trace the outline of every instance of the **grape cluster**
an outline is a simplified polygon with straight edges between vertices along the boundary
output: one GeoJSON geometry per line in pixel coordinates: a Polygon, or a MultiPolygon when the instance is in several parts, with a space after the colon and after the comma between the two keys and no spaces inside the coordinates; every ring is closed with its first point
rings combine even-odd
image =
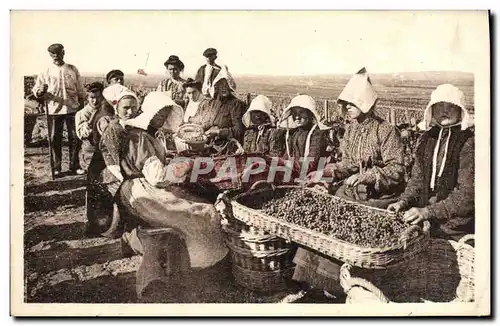
{"type": "Polygon", "coordinates": [[[272,196],[268,192],[245,198],[242,204],[255,209],[260,209],[265,213],[281,220],[307,228],[359,246],[370,248],[392,246],[398,244],[402,233],[408,226],[404,221],[396,216],[375,211],[365,207],[354,205],[331,199],[321,194],[305,190],[295,189],[291,190],[279,189],[272,196]]]}

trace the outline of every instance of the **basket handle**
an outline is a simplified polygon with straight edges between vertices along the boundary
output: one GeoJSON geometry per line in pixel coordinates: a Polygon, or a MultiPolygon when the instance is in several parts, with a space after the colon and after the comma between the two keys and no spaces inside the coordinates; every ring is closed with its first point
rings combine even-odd
{"type": "Polygon", "coordinates": [[[406,249],[408,241],[412,239],[412,234],[413,235],[415,235],[413,238],[420,236],[418,235],[423,235],[428,238],[430,228],[430,224],[429,221],[424,221],[423,226],[423,227],[418,226],[420,225],[413,225],[406,229],[402,234],[400,238],[400,240],[403,244],[405,250],[406,249]]]}
{"type": "Polygon", "coordinates": [[[384,303],[390,303],[390,300],[383,294],[381,290],[377,288],[374,284],[364,279],[356,277],[352,277],[350,273],[351,265],[344,263],[341,268],[340,273],[340,282],[346,294],[354,287],[360,287],[365,289],[375,295],[378,299],[384,303]]]}
{"type": "Polygon", "coordinates": [[[227,222],[227,218],[229,215],[231,211],[231,203],[229,197],[229,191],[224,191],[218,195],[216,200],[214,204],[215,209],[220,213],[223,219],[222,223],[223,223],[227,222]]]}
{"type": "Polygon", "coordinates": [[[469,234],[464,236],[458,241],[458,248],[461,249],[467,242],[472,241],[476,238],[474,236],[473,234],[469,234]]]}

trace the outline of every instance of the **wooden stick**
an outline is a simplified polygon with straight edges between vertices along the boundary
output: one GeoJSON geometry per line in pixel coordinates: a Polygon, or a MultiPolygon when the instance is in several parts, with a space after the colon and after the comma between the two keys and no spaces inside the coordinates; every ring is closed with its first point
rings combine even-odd
{"type": "Polygon", "coordinates": [[[48,103],[46,99],[44,99],[45,115],[47,122],[47,135],[49,151],[50,162],[51,176],[52,180],[55,180],[54,162],[53,157],[53,153],[51,137],[52,127],[52,122],[50,118],[49,119],[48,108],[48,103]]]}
{"type": "Polygon", "coordinates": [[[329,121],[329,115],[328,104],[328,100],[324,100],[324,118],[328,123],[329,121]]]}

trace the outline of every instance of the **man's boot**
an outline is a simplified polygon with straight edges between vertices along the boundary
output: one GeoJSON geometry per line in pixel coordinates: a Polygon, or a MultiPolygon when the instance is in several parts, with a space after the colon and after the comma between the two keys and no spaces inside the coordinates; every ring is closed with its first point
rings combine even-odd
{"type": "Polygon", "coordinates": [[[136,274],[136,288],[138,299],[142,302],[174,302],[178,303],[186,301],[186,285],[184,281],[190,270],[190,263],[188,251],[184,241],[177,233],[176,231],[170,228],[151,228],[139,227],[137,234],[143,248],[143,260],[136,274]]]}

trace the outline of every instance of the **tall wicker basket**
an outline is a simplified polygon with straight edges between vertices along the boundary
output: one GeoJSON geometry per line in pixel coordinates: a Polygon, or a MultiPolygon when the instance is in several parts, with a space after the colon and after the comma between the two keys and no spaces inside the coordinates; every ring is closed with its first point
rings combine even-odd
{"type": "MultiPolygon", "coordinates": [[[[261,292],[277,292],[287,289],[287,280],[291,279],[294,269],[293,258],[297,248],[283,239],[269,234],[258,228],[247,225],[233,218],[231,212],[230,206],[227,206],[227,200],[223,200],[223,203],[219,200],[216,206],[223,215],[222,226],[225,233],[226,243],[231,252],[232,264],[232,270],[236,283],[251,290],[261,292]]],[[[227,192],[218,197],[223,199],[227,192]]]]}
{"type": "Polygon", "coordinates": [[[345,264],[341,267],[340,282],[347,296],[346,303],[364,303],[369,302],[373,303],[434,302],[470,302],[474,300],[474,255],[472,246],[465,243],[472,238],[468,237],[462,241],[458,242],[439,239],[431,239],[428,251],[422,253],[411,262],[401,266],[397,269],[382,271],[362,269],[345,264]]]}

